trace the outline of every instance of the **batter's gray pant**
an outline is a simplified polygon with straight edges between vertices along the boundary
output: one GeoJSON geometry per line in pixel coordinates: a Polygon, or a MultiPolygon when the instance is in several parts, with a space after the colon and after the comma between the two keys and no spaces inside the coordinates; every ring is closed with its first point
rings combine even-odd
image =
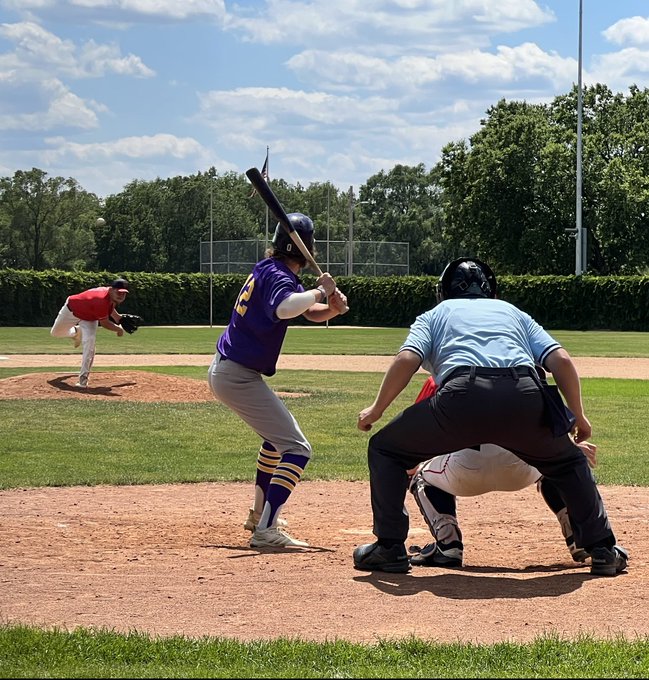
{"type": "Polygon", "coordinates": [[[211,390],[214,396],[236,413],[244,422],[264,440],[272,444],[279,454],[290,453],[311,458],[312,449],[296,420],[282,401],[268,386],[259,372],[232,361],[223,358],[217,352],[208,371],[208,379],[211,390]]]}

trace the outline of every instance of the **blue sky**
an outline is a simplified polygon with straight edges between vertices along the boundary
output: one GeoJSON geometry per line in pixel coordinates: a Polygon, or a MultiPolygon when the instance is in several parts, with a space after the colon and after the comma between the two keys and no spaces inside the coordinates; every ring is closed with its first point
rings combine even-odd
{"type": "MultiPolygon", "coordinates": [[[[0,176],[37,166],[52,175],[77,178],[83,188],[104,197],[120,191],[130,180],[193,174],[213,166],[220,172],[261,166],[270,148],[270,175],[300,185],[329,180],[345,191],[351,184],[356,191],[372,174],[402,164],[434,166],[445,143],[473,135],[487,108],[502,98],[541,102],[568,91],[578,78],[578,0],[238,0],[0,0],[0,176]]],[[[603,82],[616,92],[627,92],[630,85],[649,88],[649,2],[645,0],[583,0],[583,83],[603,82]]]]}

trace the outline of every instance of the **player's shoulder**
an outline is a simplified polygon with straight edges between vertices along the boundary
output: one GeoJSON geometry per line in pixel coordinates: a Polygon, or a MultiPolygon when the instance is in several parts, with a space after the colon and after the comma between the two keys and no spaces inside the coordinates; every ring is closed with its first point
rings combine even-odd
{"type": "Polygon", "coordinates": [[[271,279],[275,281],[282,280],[288,281],[293,285],[299,283],[299,279],[282,260],[273,257],[269,257],[259,261],[252,272],[257,278],[271,279]]]}
{"type": "Polygon", "coordinates": [[[285,269],[281,266],[281,262],[275,258],[271,257],[267,257],[259,261],[258,261],[253,270],[253,273],[268,273],[281,272],[285,269]]]}
{"type": "Polygon", "coordinates": [[[76,299],[92,299],[108,295],[110,288],[109,286],[102,286],[100,287],[95,287],[87,289],[75,295],[70,296],[71,298],[76,299]]]}

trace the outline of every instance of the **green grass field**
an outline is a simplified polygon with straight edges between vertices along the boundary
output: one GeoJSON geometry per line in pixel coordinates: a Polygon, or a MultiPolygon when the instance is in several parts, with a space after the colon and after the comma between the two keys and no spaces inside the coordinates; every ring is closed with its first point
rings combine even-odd
{"type": "MultiPolygon", "coordinates": [[[[259,439],[228,410],[216,401],[203,403],[139,402],[71,399],[67,400],[0,400],[0,414],[3,436],[0,442],[0,488],[109,484],[162,483],[206,481],[251,481],[259,439]],[[130,430],[128,442],[120,434],[126,429],[130,430]]],[[[291,400],[289,406],[313,446],[315,455],[305,474],[305,479],[367,480],[366,445],[368,436],[356,429],[356,414],[373,400],[383,375],[376,373],[319,372],[285,370],[270,379],[269,384],[278,391],[304,392],[310,396],[291,400]]],[[[599,451],[598,480],[605,484],[649,485],[649,468],[643,464],[646,453],[644,415],[649,409],[649,380],[583,379],[584,402],[595,432],[599,451]]],[[[381,422],[385,422],[414,400],[424,379],[418,375],[390,407],[381,422]]],[[[205,380],[204,367],[150,367],[145,370],[205,380]]],[[[26,369],[0,369],[0,377],[24,373],[26,369]]]]}
{"type": "MultiPolygon", "coordinates": [[[[287,354],[366,354],[389,355],[396,353],[408,333],[408,328],[349,328],[338,326],[311,325],[290,327],[283,350],[287,354]]],[[[223,327],[150,327],[144,326],[137,333],[119,338],[112,332],[100,329],[97,336],[97,352],[108,354],[211,354],[223,327]]],[[[649,334],[636,332],[610,332],[606,331],[588,332],[555,330],[551,333],[573,356],[649,357],[649,334]]],[[[49,328],[30,328],[0,327],[0,354],[44,354],[69,353],[71,345],[70,341],[50,337],[49,328]]]]}
{"type": "MultiPolygon", "coordinates": [[[[283,639],[245,644],[221,639],[151,638],[136,631],[126,635],[94,630],[42,631],[31,627],[0,625],[0,677],[477,677],[647,677],[649,673],[649,640],[634,637],[605,640],[541,638],[530,644],[442,645],[414,639],[357,645],[338,640],[322,644],[283,639]]],[[[216,402],[185,404],[62,400],[0,401],[0,488],[49,486],[252,480],[258,442],[256,437],[236,423],[233,414],[216,402]],[[131,439],[126,443],[119,433],[129,428],[131,439]]],[[[367,480],[366,435],[355,428],[355,415],[372,401],[382,378],[382,374],[303,371],[282,371],[269,381],[275,390],[307,392],[310,396],[290,401],[290,407],[314,447],[315,455],[304,479],[367,480]]],[[[605,484],[649,486],[649,467],[645,465],[647,436],[644,419],[649,407],[649,380],[584,379],[584,399],[599,448],[598,482],[605,484]]],[[[359,353],[393,354],[408,331],[404,329],[331,329],[293,328],[289,334],[287,350],[297,353],[330,353],[332,345],[359,353]]],[[[211,353],[218,329],[143,329],[140,335],[119,339],[107,332],[99,339],[118,353],[127,342],[138,353],[211,353]]],[[[649,337],[642,334],[553,334],[575,355],[649,356],[649,337]]],[[[0,329],[0,354],[24,352],[43,353],[70,352],[66,344],[48,337],[47,329],[4,329],[0,329]]],[[[414,380],[384,416],[384,421],[413,401],[424,379],[414,380]]],[[[141,369],[205,380],[205,368],[180,366],[141,369]]],[[[47,369],[0,369],[0,378],[47,369]]],[[[71,368],[79,359],[71,355],[71,368]]],[[[137,355],[130,366],[137,369],[137,355]]]]}
{"type": "Polygon", "coordinates": [[[409,638],[399,641],[382,641],[368,646],[339,641],[318,644],[296,640],[259,641],[246,644],[227,639],[207,638],[196,640],[179,637],[155,639],[135,631],[128,635],[118,635],[109,631],[42,631],[26,627],[0,627],[0,676],[10,678],[367,678],[647,678],[649,673],[649,642],[645,640],[597,640],[586,637],[573,641],[550,637],[542,638],[530,644],[501,643],[481,646],[470,644],[440,644],[409,638]]]}

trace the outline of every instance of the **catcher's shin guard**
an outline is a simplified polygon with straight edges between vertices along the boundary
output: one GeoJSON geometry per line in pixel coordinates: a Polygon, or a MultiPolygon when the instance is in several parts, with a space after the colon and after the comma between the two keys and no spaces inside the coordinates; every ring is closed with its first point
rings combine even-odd
{"type": "Polygon", "coordinates": [[[413,476],[409,488],[429,528],[441,551],[452,550],[455,559],[461,562],[463,554],[462,534],[456,516],[456,502],[455,497],[448,493],[426,483],[422,475],[418,472],[413,476]]]}

